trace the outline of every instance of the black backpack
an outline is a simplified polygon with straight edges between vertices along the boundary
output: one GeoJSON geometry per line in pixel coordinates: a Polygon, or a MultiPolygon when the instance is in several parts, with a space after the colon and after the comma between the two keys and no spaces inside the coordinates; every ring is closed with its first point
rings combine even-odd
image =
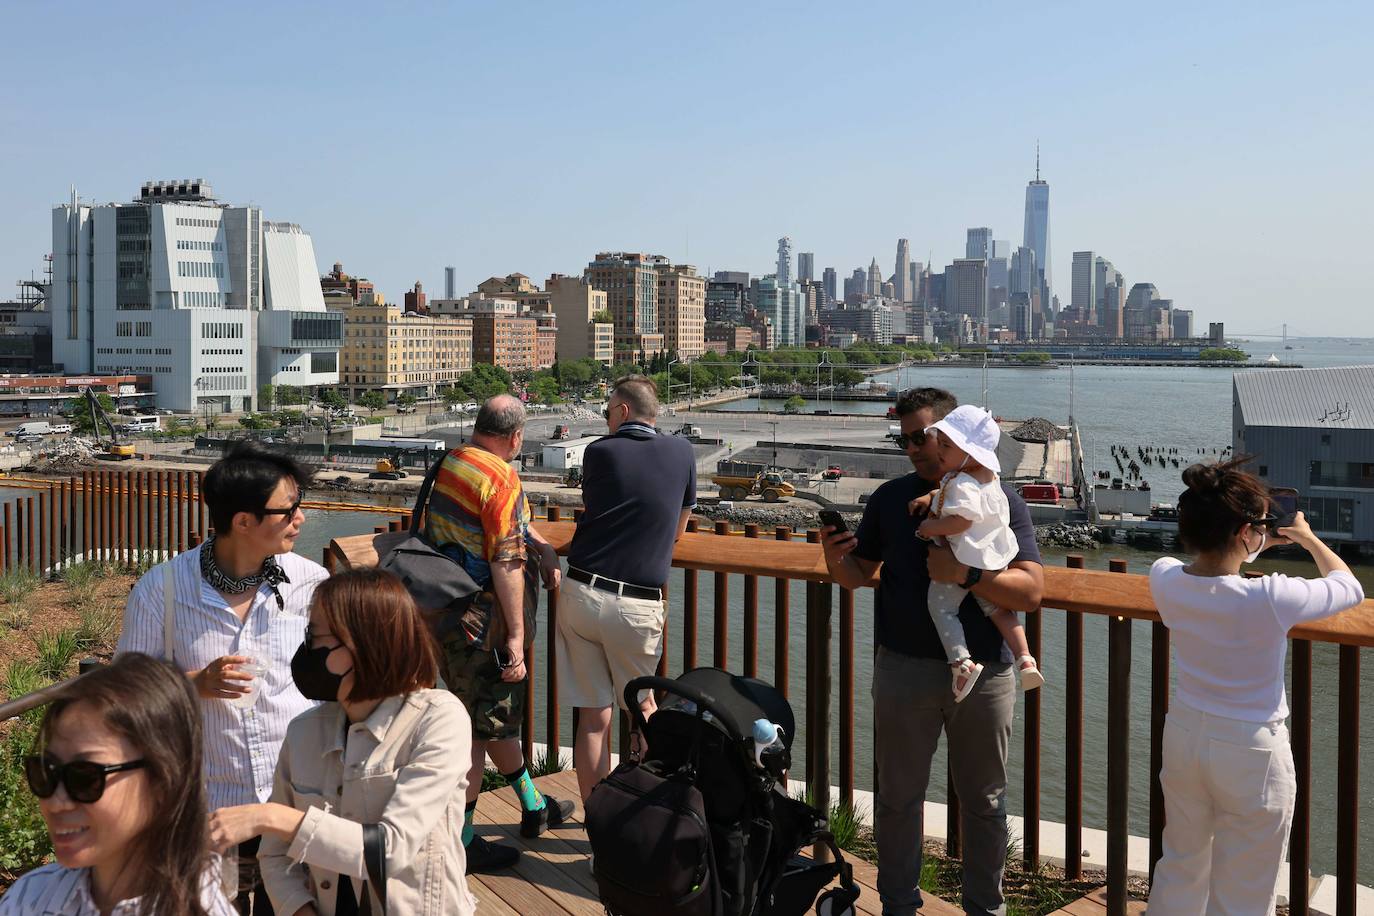
{"type": "Polygon", "coordinates": [[[610,916],[717,916],[721,911],[720,890],[714,878],[713,848],[701,793],[694,783],[694,774],[687,770],[663,774],[651,763],[642,765],[634,761],[623,763],[593,789],[586,805],[585,825],[593,850],[593,863],[602,901],[610,916]]]}

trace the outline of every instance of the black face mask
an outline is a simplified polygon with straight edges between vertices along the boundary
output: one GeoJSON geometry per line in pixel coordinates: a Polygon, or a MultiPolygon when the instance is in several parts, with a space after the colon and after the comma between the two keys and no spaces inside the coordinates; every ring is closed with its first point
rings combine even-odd
{"type": "Polygon", "coordinates": [[[352,669],[341,674],[335,674],[328,670],[326,662],[331,652],[345,647],[341,646],[311,648],[308,639],[296,650],[291,662],[291,669],[293,680],[299,691],[305,698],[323,702],[331,702],[339,700],[339,689],[343,679],[352,669]]]}

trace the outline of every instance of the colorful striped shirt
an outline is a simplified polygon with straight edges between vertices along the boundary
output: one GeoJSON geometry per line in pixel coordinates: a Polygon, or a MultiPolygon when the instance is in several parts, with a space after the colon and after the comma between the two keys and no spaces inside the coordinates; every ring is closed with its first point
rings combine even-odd
{"type": "Polygon", "coordinates": [[[256,704],[244,711],[221,699],[200,699],[204,725],[204,763],[210,809],[266,801],[271,792],[277,759],[290,720],[316,705],[297,691],[290,670],[291,658],[302,643],[314,589],[329,575],[320,565],[290,552],[275,558],[290,580],[278,586],[284,606],[280,608],[270,587],[264,583],[257,589],[245,619],[240,621],[220,593],[202,577],[199,547],[182,553],[146,573],[133,588],[126,606],[116,653],[139,652],[164,659],[164,568],[174,573],[176,613],[172,662],[183,671],[199,670],[223,655],[250,656],[269,668],[256,704]]]}
{"type": "Polygon", "coordinates": [[[427,509],[426,535],[436,548],[458,560],[481,587],[488,588],[491,580],[490,563],[525,559],[525,538],[530,518],[530,512],[518,475],[508,463],[492,453],[475,445],[450,451],[444,459],[434,485],[427,509]]]}

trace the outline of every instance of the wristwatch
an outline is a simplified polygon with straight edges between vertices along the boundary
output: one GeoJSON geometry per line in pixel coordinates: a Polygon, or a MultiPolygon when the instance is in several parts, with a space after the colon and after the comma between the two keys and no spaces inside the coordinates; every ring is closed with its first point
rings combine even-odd
{"type": "Polygon", "coordinates": [[[976,567],[970,567],[966,578],[963,582],[959,583],[960,587],[967,590],[970,589],[980,581],[983,573],[983,569],[976,567]]]}

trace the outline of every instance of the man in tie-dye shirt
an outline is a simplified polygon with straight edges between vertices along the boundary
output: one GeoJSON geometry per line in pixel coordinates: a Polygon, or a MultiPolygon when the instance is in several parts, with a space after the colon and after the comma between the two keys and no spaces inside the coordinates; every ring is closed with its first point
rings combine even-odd
{"type": "Polygon", "coordinates": [[[509,463],[521,453],[525,415],[521,402],[508,394],[489,399],[478,413],[470,446],[451,451],[443,460],[427,508],[427,537],[437,548],[460,563],[483,589],[464,625],[444,632],[442,657],[444,682],[466,705],[473,725],[473,752],[463,836],[469,873],[488,872],[513,865],[520,855],[516,849],[488,842],[474,833],[473,819],[487,755],[515,789],[522,806],[521,834],[530,838],[563,822],[573,811],[573,803],[544,796],[532,785],[519,741],[525,699],[526,655],[531,635],[524,632],[526,541],[538,549],[546,586],[555,586],[559,560],[551,547],[530,526],[530,511],[518,476],[509,463]]]}

